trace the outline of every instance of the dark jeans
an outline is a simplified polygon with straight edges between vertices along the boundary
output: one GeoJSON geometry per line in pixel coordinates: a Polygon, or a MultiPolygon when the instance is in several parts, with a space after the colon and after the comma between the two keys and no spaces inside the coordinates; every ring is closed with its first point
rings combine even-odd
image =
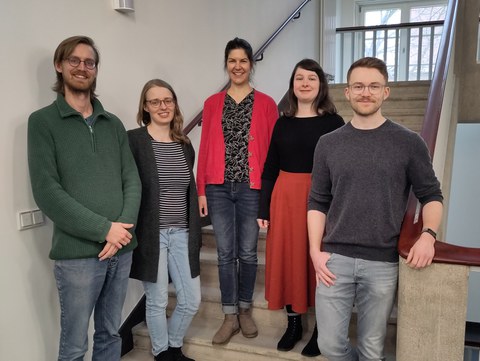
{"type": "Polygon", "coordinates": [[[226,182],[220,185],[207,185],[206,190],[208,209],[216,239],[222,306],[223,312],[227,314],[238,313],[238,307],[249,308],[252,302],[254,288],[256,279],[257,263],[257,245],[259,228],[256,220],[258,211],[259,191],[250,189],[248,183],[226,182]]]}

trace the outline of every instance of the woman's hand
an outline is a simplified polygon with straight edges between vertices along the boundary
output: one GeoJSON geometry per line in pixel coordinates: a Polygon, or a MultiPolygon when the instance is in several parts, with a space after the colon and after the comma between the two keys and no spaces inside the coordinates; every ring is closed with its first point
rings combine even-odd
{"type": "Polygon", "coordinates": [[[206,196],[199,196],[198,199],[199,208],[199,212],[201,217],[206,217],[208,214],[207,201],[206,196]]]}
{"type": "Polygon", "coordinates": [[[257,222],[260,228],[265,229],[267,229],[269,225],[269,221],[267,220],[261,219],[257,219],[257,222]]]}

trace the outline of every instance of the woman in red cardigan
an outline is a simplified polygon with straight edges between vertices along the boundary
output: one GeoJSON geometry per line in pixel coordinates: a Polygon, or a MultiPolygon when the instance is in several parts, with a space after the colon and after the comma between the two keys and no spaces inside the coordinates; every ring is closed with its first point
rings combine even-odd
{"type": "Polygon", "coordinates": [[[201,216],[210,215],[217,244],[218,262],[222,307],[225,317],[224,322],[213,338],[212,344],[225,344],[241,329],[245,337],[256,337],[258,333],[257,328],[251,316],[251,308],[257,268],[257,245],[259,228],[256,220],[257,216],[262,173],[274,124],[278,117],[277,107],[272,98],[254,89],[249,83],[254,63],[252,48],[248,42],[242,39],[236,38],[227,43],[225,51],[224,62],[230,81],[228,89],[213,95],[205,101],[197,173],[197,183],[201,216]]]}

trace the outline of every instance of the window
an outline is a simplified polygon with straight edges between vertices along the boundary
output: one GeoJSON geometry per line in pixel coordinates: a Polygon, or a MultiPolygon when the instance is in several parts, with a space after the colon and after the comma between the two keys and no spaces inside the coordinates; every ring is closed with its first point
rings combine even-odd
{"type": "MultiPolygon", "coordinates": [[[[380,30],[374,31],[367,31],[363,40],[363,53],[358,56],[377,56],[386,62],[391,79],[410,80],[422,80],[431,79],[433,72],[441,37],[443,26],[421,26],[413,28],[380,30]]],[[[428,22],[440,20],[444,20],[447,6],[446,1],[423,1],[383,2],[359,1],[359,23],[364,26],[387,25],[405,23],[428,22]]]]}

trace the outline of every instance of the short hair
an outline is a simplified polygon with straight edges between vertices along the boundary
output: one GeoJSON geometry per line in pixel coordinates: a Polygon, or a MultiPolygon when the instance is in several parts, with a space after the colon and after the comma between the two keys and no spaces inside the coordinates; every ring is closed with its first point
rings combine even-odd
{"type": "Polygon", "coordinates": [[[314,100],[314,107],[319,115],[321,109],[321,111],[331,114],[337,113],[337,110],[330,97],[327,79],[325,73],[319,64],[315,60],[306,58],[298,62],[295,66],[290,77],[288,93],[288,101],[289,105],[288,109],[284,114],[288,116],[294,116],[298,110],[298,100],[294,92],[294,82],[296,71],[300,68],[306,70],[315,72],[319,79],[319,91],[314,100]]]}
{"type": "Polygon", "coordinates": [[[145,84],[141,92],[137,117],[137,124],[140,126],[148,126],[151,122],[151,118],[149,113],[144,110],[146,103],[146,94],[152,87],[159,87],[167,89],[171,92],[174,100],[174,115],[173,119],[170,123],[170,136],[173,141],[181,143],[189,143],[190,141],[183,131],[183,124],[184,120],[178,102],[177,96],[171,85],[165,81],[160,79],[152,79],[145,84]]]}
{"type": "Polygon", "coordinates": [[[228,68],[227,67],[227,62],[229,55],[232,50],[239,49],[243,49],[245,52],[250,62],[251,68],[253,71],[254,66],[253,51],[251,45],[246,40],[236,37],[234,39],[230,40],[227,44],[225,48],[224,57],[224,69],[228,68]]]}
{"type": "MultiPolygon", "coordinates": [[[[54,66],[69,57],[74,51],[76,47],[80,44],[84,44],[90,46],[93,50],[95,59],[96,69],[100,61],[100,55],[98,50],[94,42],[90,37],[84,36],[73,36],[64,40],[60,43],[55,51],[53,59],[54,66]]],[[[55,70],[57,79],[55,83],[52,88],[56,92],[65,95],[65,91],[64,84],[63,74],[55,70]]],[[[90,92],[90,96],[92,99],[98,95],[95,94],[96,84],[96,78],[91,87],[90,92]]]]}
{"type": "Polygon", "coordinates": [[[380,59],[373,57],[366,57],[359,59],[352,64],[349,69],[347,73],[347,82],[349,82],[352,71],[356,68],[362,67],[365,68],[371,68],[376,69],[381,73],[384,78],[386,83],[388,82],[388,74],[387,67],[384,61],[380,59]]]}

